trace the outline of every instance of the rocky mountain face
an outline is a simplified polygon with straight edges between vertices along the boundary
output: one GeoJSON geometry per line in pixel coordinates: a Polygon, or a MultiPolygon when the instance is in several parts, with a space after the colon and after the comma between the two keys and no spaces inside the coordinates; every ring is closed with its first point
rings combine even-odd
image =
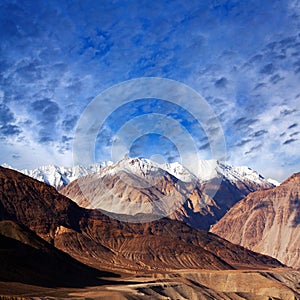
{"type": "Polygon", "coordinates": [[[168,216],[172,219],[183,221],[193,227],[207,230],[216,222],[238,201],[251,192],[258,190],[271,188],[275,186],[269,182],[256,172],[246,167],[235,167],[215,161],[199,161],[199,175],[194,175],[178,163],[159,165],[145,159],[132,159],[128,158],[110,166],[102,169],[99,172],[77,179],[59,191],[73,200],[81,206],[87,208],[98,208],[118,214],[136,215],[142,213],[158,216],[168,216]]]}
{"type": "Polygon", "coordinates": [[[300,268],[300,173],[298,173],[293,175],[279,186],[270,190],[260,191],[252,193],[232,207],[226,215],[212,228],[212,232],[232,242],[246,247],[255,251],[269,255],[278,259],[282,262],[295,268],[300,268]]]}
{"type": "Polygon", "coordinates": [[[55,247],[69,254],[82,262],[98,268],[125,270],[161,270],[198,268],[203,269],[228,269],[244,267],[256,268],[277,267],[282,265],[276,260],[251,251],[237,245],[232,244],[214,234],[191,228],[181,222],[164,219],[149,223],[137,224],[123,223],[107,216],[97,210],[90,210],[82,208],[66,197],[58,193],[56,189],[13,170],[0,167],[0,220],[8,220],[18,223],[32,231],[55,247]]]}

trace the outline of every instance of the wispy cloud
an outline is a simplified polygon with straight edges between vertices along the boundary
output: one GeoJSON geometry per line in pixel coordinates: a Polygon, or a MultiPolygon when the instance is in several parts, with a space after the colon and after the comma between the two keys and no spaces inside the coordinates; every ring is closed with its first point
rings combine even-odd
{"type": "MultiPolygon", "coordinates": [[[[6,149],[2,154],[2,161],[21,167],[25,164],[32,167],[49,162],[68,165],[72,159],[72,141],[77,122],[88,102],[106,88],[122,81],[143,76],[166,77],[186,83],[204,96],[211,106],[222,125],[231,162],[237,164],[247,164],[265,174],[280,180],[300,168],[300,157],[296,150],[299,146],[297,121],[299,116],[300,39],[299,35],[300,11],[299,1],[255,1],[248,1],[165,1],[107,1],[61,2],[1,1],[0,8],[0,136],[2,146],[6,149]],[[34,159],[24,149],[44,152],[45,159],[34,159]]],[[[192,122],[188,115],[165,105],[159,109],[183,124],[194,135],[198,149],[206,153],[210,151],[208,140],[203,140],[206,135],[202,128],[192,122]]],[[[112,128],[118,128],[135,116],[142,110],[128,107],[114,113],[112,128]]],[[[113,141],[111,134],[103,130],[102,135],[102,147],[109,149],[113,141]]],[[[214,126],[209,126],[208,133],[213,134],[214,126]]],[[[176,155],[170,150],[170,157],[176,155]]],[[[190,113],[196,108],[190,107],[190,113]]]]}

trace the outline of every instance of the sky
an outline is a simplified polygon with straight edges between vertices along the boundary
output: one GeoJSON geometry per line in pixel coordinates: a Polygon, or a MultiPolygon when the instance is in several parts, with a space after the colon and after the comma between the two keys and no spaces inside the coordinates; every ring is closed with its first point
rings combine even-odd
{"type": "MultiPolygon", "coordinates": [[[[125,81],[145,77],[160,77],[183,83],[201,95],[209,105],[220,123],[226,146],[226,160],[233,165],[246,165],[266,176],[281,181],[300,169],[300,124],[299,120],[300,84],[300,0],[275,1],[227,1],[223,0],[183,1],[169,0],[153,1],[11,1],[0,0],[0,164],[6,163],[17,169],[32,168],[47,164],[73,165],[73,143],[78,123],[91,101],[105,90],[125,81]]],[[[173,120],[188,132],[198,149],[200,158],[206,159],[213,158],[209,137],[215,128],[210,124],[208,130],[194,124],[193,113],[197,108],[194,102],[186,110],[163,99],[144,99],[133,99],[133,101],[116,108],[101,126],[95,144],[95,160],[110,160],[109,150],[122,133],[117,133],[129,122],[134,126],[135,121],[153,126],[153,122],[145,123],[153,113],[167,116],[169,127],[173,120]]],[[[181,156],[189,157],[188,145],[180,152],[178,143],[182,135],[173,141],[167,134],[159,134],[153,130],[136,137],[127,152],[131,156],[159,157],[165,161],[175,161],[181,156]]],[[[102,104],[115,107],[115,98],[102,104]]]]}

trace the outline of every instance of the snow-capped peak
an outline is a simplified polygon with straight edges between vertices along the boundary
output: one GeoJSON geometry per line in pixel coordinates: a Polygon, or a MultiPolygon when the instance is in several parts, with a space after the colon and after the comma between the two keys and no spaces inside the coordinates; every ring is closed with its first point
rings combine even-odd
{"type": "Polygon", "coordinates": [[[81,177],[86,176],[90,174],[98,172],[101,169],[108,166],[113,164],[111,161],[96,163],[86,167],[81,166],[65,167],[53,165],[42,166],[36,169],[31,170],[25,169],[19,171],[26,175],[53,186],[58,189],[59,189],[65,186],[69,183],[81,177]]]}
{"type": "Polygon", "coordinates": [[[174,163],[166,163],[161,165],[162,168],[166,171],[174,176],[180,180],[184,182],[193,182],[198,180],[198,178],[191,172],[185,167],[181,164],[177,162],[172,162],[174,163]]]}
{"type": "Polygon", "coordinates": [[[26,169],[19,171],[29,176],[53,186],[58,189],[77,179],[94,173],[98,173],[100,178],[109,175],[111,176],[117,174],[121,171],[134,174],[143,178],[149,177],[153,178],[157,176],[163,175],[167,172],[183,182],[206,182],[216,178],[224,178],[232,182],[252,183],[269,188],[274,185],[278,185],[278,182],[271,180],[267,180],[257,172],[246,166],[233,166],[229,164],[215,160],[199,160],[196,168],[197,174],[190,172],[188,168],[177,162],[160,164],[145,158],[125,158],[116,163],[112,163],[111,161],[96,163],[86,167],[80,166],[64,167],[53,165],[44,166],[30,171],[26,169]]]}
{"type": "Polygon", "coordinates": [[[246,166],[232,166],[228,164],[224,163],[219,163],[218,166],[218,172],[220,173],[228,179],[232,181],[242,181],[247,180],[252,181],[257,183],[268,182],[262,175],[257,172],[246,166]]]}
{"type": "Polygon", "coordinates": [[[112,165],[107,168],[102,169],[99,175],[102,177],[106,175],[114,175],[121,171],[129,172],[138,176],[144,177],[151,176],[155,176],[162,175],[166,172],[172,175],[178,179],[184,182],[193,182],[198,181],[198,178],[185,167],[177,162],[160,164],[149,159],[143,158],[125,158],[120,161],[112,165]]]}
{"type": "Polygon", "coordinates": [[[145,158],[124,158],[118,162],[109,166],[109,167],[102,169],[98,176],[102,177],[108,175],[112,176],[119,173],[120,171],[124,171],[139,176],[145,177],[150,175],[154,176],[158,174],[159,173],[161,174],[165,171],[161,168],[163,167],[157,163],[145,158]]]}

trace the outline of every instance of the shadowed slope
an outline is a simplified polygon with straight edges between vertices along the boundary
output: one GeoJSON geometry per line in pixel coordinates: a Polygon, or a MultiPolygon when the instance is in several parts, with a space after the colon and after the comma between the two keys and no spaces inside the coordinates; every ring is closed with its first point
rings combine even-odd
{"type": "Polygon", "coordinates": [[[115,276],[113,273],[100,271],[87,266],[75,260],[67,254],[57,249],[46,242],[35,234],[24,227],[17,224],[12,221],[0,221],[0,228],[0,281],[12,281],[35,285],[51,287],[81,287],[89,285],[97,285],[106,284],[109,282],[100,279],[99,277],[111,277],[115,276]]]}

